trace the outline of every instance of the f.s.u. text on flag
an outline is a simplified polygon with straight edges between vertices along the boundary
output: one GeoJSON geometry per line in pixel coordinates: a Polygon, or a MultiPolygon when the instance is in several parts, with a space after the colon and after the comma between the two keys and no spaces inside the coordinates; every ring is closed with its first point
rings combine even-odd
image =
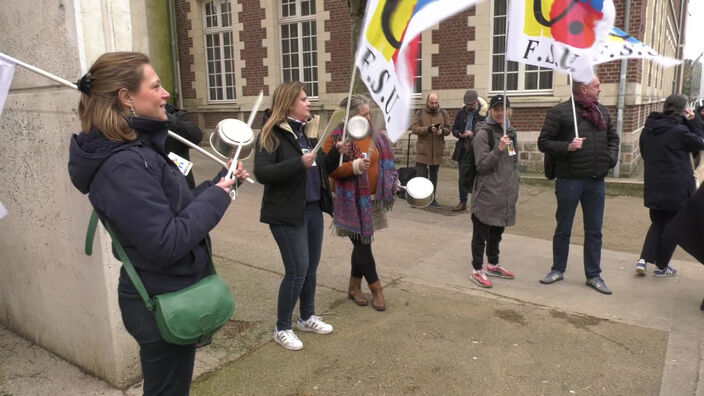
{"type": "Polygon", "coordinates": [[[388,136],[395,143],[408,129],[411,98],[411,81],[415,74],[415,60],[418,49],[418,37],[422,31],[439,23],[443,20],[482,1],[480,0],[406,0],[402,1],[384,0],[368,0],[365,19],[355,63],[360,73],[361,79],[380,108],[384,117],[388,136]]]}

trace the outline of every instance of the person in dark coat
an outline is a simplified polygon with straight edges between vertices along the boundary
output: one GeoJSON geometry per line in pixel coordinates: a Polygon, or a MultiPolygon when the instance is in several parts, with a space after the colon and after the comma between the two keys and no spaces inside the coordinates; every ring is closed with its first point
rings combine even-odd
{"type": "Polygon", "coordinates": [[[455,212],[465,211],[467,207],[467,203],[469,191],[463,186],[462,173],[462,169],[459,163],[465,151],[470,149],[476,128],[479,123],[485,120],[488,110],[488,105],[483,99],[479,98],[478,93],[474,90],[466,90],[463,101],[465,106],[457,112],[452,129],[452,134],[458,139],[452,157],[453,160],[458,161],[459,179],[458,177],[459,200],[458,205],[452,210],[455,212]]]}
{"type": "MultiPolygon", "coordinates": [[[[169,129],[180,136],[197,145],[202,141],[203,134],[202,130],[192,122],[187,112],[167,103],[166,106],[166,112],[169,123],[169,129]]],[[[190,162],[189,146],[169,136],[166,142],[166,149],[167,153],[172,152],[190,162]]],[[[195,182],[193,172],[189,171],[186,177],[190,189],[195,188],[195,182]]]]}
{"type": "MultiPolygon", "coordinates": [[[[188,188],[185,177],[168,157],[165,148],[168,126],[165,104],[170,94],[161,86],[159,78],[145,55],[131,51],[102,54],[77,85],[82,93],[78,109],[83,131],[71,137],[68,170],[73,185],[88,198],[102,221],[110,225],[150,296],[181,290],[211,275],[209,239],[208,234],[220,221],[231,201],[228,193],[235,181],[222,179],[228,169],[224,169],[214,180],[205,182],[192,191],[188,188]]],[[[144,304],[123,266],[120,272],[118,299],[124,326],[139,344],[145,395],[188,395],[194,365],[196,345],[174,345],[164,341],[157,327],[155,315],[144,304]]],[[[249,175],[240,165],[235,173],[240,182],[249,175]]]]}
{"type": "Polygon", "coordinates": [[[604,294],[612,293],[601,276],[601,265],[602,229],[605,200],[605,185],[604,178],[618,161],[619,139],[607,108],[598,102],[599,95],[601,91],[599,79],[595,77],[589,84],[574,82],[572,91],[578,127],[578,136],[575,129],[571,100],[561,103],[549,110],[538,139],[538,147],[541,152],[548,153],[554,158],[556,175],[555,190],[557,201],[556,219],[557,223],[553,241],[553,264],[551,270],[540,282],[544,284],[550,284],[563,279],[567,264],[572,225],[577,206],[581,204],[583,213],[585,234],[584,241],[584,267],[587,285],[604,294]]]}
{"type": "Polygon", "coordinates": [[[325,334],[333,332],[333,326],[323,321],[322,317],[315,315],[315,295],[317,270],[320,258],[323,236],[323,212],[333,215],[334,207],[329,183],[328,174],[338,167],[342,144],[334,145],[328,153],[312,153],[316,141],[305,135],[305,122],[310,116],[310,103],[301,82],[287,82],[277,87],[273,93],[271,114],[257,138],[254,162],[254,173],[259,182],[264,185],[260,216],[260,221],[269,225],[270,230],[279,247],[285,271],[278,294],[277,319],[273,340],[288,350],[300,350],[304,346],[292,329],[292,315],[296,304],[300,299],[300,316],[296,323],[297,330],[325,334]]]}
{"type": "MultiPolygon", "coordinates": [[[[704,244],[702,244],[702,235],[704,235],[704,189],[700,186],[692,199],[682,206],[675,216],[666,226],[663,235],[663,239],[668,239],[673,241],[697,260],[704,265],[704,244]]],[[[699,308],[704,311],[704,299],[699,308]]]]}
{"type": "Polygon", "coordinates": [[[651,225],[646,235],[640,259],[636,265],[636,274],[645,275],[647,263],[653,263],[657,266],[652,275],[660,277],[676,276],[678,271],[668,265],[676,247],[675,241],[663,235],[665,228],[677,213],[679,209],[693,197],[695,192],[695,181],[690,160],[690,153],[704,149],[704,131],[691,109],[686,109],[686,97],[674,93],[665,100],[663,112],[653,112],[648,117],[639,141],[641,154],[644,161],[644,203],[650,212],[651,225]]]}

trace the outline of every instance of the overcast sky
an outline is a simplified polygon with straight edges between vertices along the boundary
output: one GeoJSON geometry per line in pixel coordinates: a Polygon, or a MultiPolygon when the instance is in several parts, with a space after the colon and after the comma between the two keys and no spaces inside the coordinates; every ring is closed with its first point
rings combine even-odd
{"type": "Polygon", "coordinates": [[[698,56],[704,49],[704,0],[689,0],[686,27],[684,54],[684,59],[692,59],[698,56]]]}

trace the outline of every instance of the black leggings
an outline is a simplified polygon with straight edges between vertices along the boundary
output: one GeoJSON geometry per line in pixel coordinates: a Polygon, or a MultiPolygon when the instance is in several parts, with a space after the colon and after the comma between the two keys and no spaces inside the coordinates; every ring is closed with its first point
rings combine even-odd
{"type": "Polygon", "coordinates": [[[473,231],[471,244],[472,258],[472,265],[475,270],[479,270],[483,268],[483,258],[486,245],[486,253],[489,264],[496,265],[499,263],[499,244],[501,241],[504,227],[492,226],[483,223],[472,213],[473,231]]]}
{"type": "Polygon", "coordinates": [[[354,245],[351,256],[351,276],[357,278],[365,278],[369,284],[376,282],[379,279],[376,270],[376,266],[371,247],[371,243],[367,244],[362,243],[361,241],[350,237],[350,239],[354,245]]]}

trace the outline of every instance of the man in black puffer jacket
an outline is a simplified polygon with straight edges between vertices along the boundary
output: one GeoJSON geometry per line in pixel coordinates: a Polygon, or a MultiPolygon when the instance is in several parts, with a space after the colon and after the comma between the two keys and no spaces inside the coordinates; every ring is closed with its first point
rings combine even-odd
{"type": "Polygon", "coordinates": [[[590,84],[574,83],[572,92],[574,97],[578,134],[576,133],[571,100],[564,102],[554,107],[549,111],[538,139],[539,150],[552,156],[555,162],[557,210],[556,214],[557,224],[553,239],[553,264],[551,270],[540,282],[544,284],[548,284],[564,279],[568,256],[572,225],[577,205],[581,202],[583,214],[585,234],[584,243],[584,263],[587,285],[604,294],[612,293],[601,277],[600,259],[602,243],[602,228],[605,199],[605,187],[604,178],[610,169],[616,165],[618,158],[619,138],[612,123],[608,110],[598,100],[601,91],[599,79],[595,77],[590,84]]]}

